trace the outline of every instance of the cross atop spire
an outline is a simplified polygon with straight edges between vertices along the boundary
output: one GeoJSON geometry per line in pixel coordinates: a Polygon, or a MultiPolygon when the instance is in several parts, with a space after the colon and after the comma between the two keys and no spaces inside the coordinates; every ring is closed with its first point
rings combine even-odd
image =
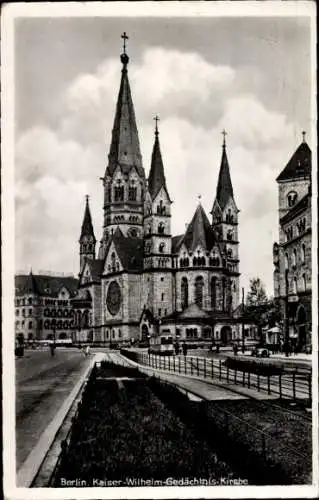
{"type": "Polygon", "coordinates": [[[199,205],[201,202],[202,195],[200,194],[197,196],[198,200],[199,205]]]}
{"type": "Polygon", "coordinates": [[[127,32],[123,32],[121,36],[121,37],[123,40],[123,52],[121,55],[121,61],[124,66],[124,70],[125,69],[127,64],[128,64],[129,60],[129,58],[127,54],[126,53],[126,42],[129,38],[126,33],[127,32]]]}
{"type": "Polygon", "coordinates": [[[157,136],[159,132],[158,131],[158,121],[161,119],[156,115],[153,119],[155,122],[155,135],[157,136]]]}
{"type": "Polygon", "coordinates": [[[85,196],[86,202],[88,205],[89,201],[89,195],[87,194],[85,196]]]}
{"type": "Polygon", "coordinates": [[[123,40],[123,53],[126,54],[126,40],[130,39],[129,38],[126,33],[125,31],[124,31],[121,36],[121,37],[123,40]]]}
{"type": "Polygon", "coordinates": [[[306,142],[305,138],[306,136],[306,131],[303,130],[302,132],[303,142],[306,142]]]}
{"type": "Polygon", "coordinates": [[[223,148],[226,148],[226,137],[227,133],[224,128],[221,133],[223,136],[223,148]]]}

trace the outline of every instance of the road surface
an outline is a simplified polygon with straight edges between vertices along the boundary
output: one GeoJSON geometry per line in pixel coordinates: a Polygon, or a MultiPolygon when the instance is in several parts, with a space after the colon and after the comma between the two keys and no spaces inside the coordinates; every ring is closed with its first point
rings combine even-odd
{"type": "Polygon", "coordinates": [[[55,354],[52,358],[48,349],[38,350],[26,350],[24,358],[16,358],[16,448],[17,468],[18,470],[36,444],[38,440],[78,381],[90,362],[90,357],[86,358],[83,352],[75,349],[57,348],[55,354]]]}

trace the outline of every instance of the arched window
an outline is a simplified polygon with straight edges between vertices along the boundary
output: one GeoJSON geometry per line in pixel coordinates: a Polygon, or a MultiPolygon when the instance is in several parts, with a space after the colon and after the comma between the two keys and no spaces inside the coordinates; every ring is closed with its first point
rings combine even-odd
{"type": "Polygon", "coordinates": [[[285,261],[284,259],[285,265],[285,269],[288,270],[289,268],[289,262],[288,255],[289,254],[285,253],[285,261]]]}
{"type": "Polygon", "coordinates": [[[222,280],[222,309],[225,310],[226,306],[226,292],[227,282],[225,276],[222,280]]]}
{"type": "Polygon", "coordinates": [[[227,240],[230,241],[233,239],[233,234],[232,230],[228,230],[227,233],[227,240]]]}
{"type": "Polygon", "coordinates": [[[185,259],[185,264],[184,262],[185,267],[188,267],[189,265],[189,259],[187,256],[185,259]]]}
{"type": "Polygon", "coordinates": [[[229,248],[227,251],[227,254],[228,258],[232,258],[232,249],[229,248]]]}
{"type": "Polygon", "coordinates": [[[206,266],[206,261],[205,257],[202,257],[200,260],[201,266],[206,266]]]}
{"type": "Polygon", "coordinates": [[[302,276],[302,281],[303,291],[306,291],[306,277],[305,272],[302,276]]]}
{"type": "Polygon", "coordinates": [[[292,266],[295,267],[296,267],[297,259],[297,254],[296,249],[294,249],[292,255],[292,266]]]}
{"type": "Polygon", "coordinates": [[[302,244],[301,249],[301,262],[304,263],[305,263],[305,259],[306,253],[305,248],[305,244],[302,244]]]}
{"type": "Polygon", "coordinates": [[[115,202],[119,201],[123,201],[124,199],[124,186],[119,185],[114,187],[114,200],[115,202]]]}
{"type": "Polygon", "coordinates": [[[33,327],[32,322],[33,321],[29,321],[28,324],[28,328],[31,329],[32,329],[32,325],[33,327]]]}
{"type": "Polygon", "coordinates": [[[163,223],[164,222],[160,222],[158,226],[158,232],[159,234],[163,234],[164,232],[165,227],[163,223]]]}
{"type": "Polygon", "coordinates": [[[204,282],[203,277],[200,276],[196,278],[195,283],[195,302],[201,309],[203,306],[203,292],[204,282]]]}
{"type": "Polygon", "coordinates": [[[193,259],[193,266],[197,266],[197,259],[195,256],[193,259]]]}
{"type": "Polygon", "coordinates": [[[162,241],[159,246],[159,252],[162,253],[163,253],[165,248],[165,245],[162,241]]]}
{"type": "Polygon", "coordinates": [[[295,276],[293,279],[293,294],[297,294],[297,279],[295,276]]]}
{"type": "Polygon", "coordinates": [[[137,197],[137,189],[134,185],[130,185],[128,191],[128,197],[129,201],[136,201],[137,197]]]}
{"type": "Polygon", "coordinates": [[[296,203],[297,199],[297,193],[294,191],[290,191],[287,196],[287,201],[288,207],[291,207],[296,203]]]}
{"type": "Polygon", "coordinates": [[[188,307],[188,281],[186,277],[184,277],[182,278],[181,287],[181,297],[182,309],[184,309],[188,307]]]}
{"type": "Polygon", "coordinates": [[[211,308],[214,310],[216,307],[216,277],[212,277],[211,282],[211,308]]]}

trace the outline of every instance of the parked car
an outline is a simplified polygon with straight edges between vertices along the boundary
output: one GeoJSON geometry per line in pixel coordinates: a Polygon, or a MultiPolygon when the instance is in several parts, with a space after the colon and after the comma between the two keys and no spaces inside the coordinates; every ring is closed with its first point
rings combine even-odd
{"type": "Polygon", "coordinates": [[[263,357],[263,358],[271,356],[270,355],[270,350],[264,347],[258,347],[253,349],[252,348],[251,354],[252,356],[259,357],[263,357]]]}

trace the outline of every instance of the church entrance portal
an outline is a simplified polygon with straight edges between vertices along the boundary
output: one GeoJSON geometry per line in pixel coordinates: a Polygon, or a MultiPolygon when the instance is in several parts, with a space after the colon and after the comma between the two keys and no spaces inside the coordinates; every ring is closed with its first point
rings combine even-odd
{"type": "Polygon", "coordinates": [[[228,326],[223,326],[221,330],[221,341],[223,344],[227,344],[231,341],[232,337],[232,331],[230,327],[228,326]]]}
{"type": "Polygon", "coordinates": [[[298,345],[298,350],[301,351],[305,348],[306,342],[306,315],[305,310],[303,306],[301,306],[298,308],[296,320],[296,325],[298,336],[298,341],[297,339],[298,345]]]}

